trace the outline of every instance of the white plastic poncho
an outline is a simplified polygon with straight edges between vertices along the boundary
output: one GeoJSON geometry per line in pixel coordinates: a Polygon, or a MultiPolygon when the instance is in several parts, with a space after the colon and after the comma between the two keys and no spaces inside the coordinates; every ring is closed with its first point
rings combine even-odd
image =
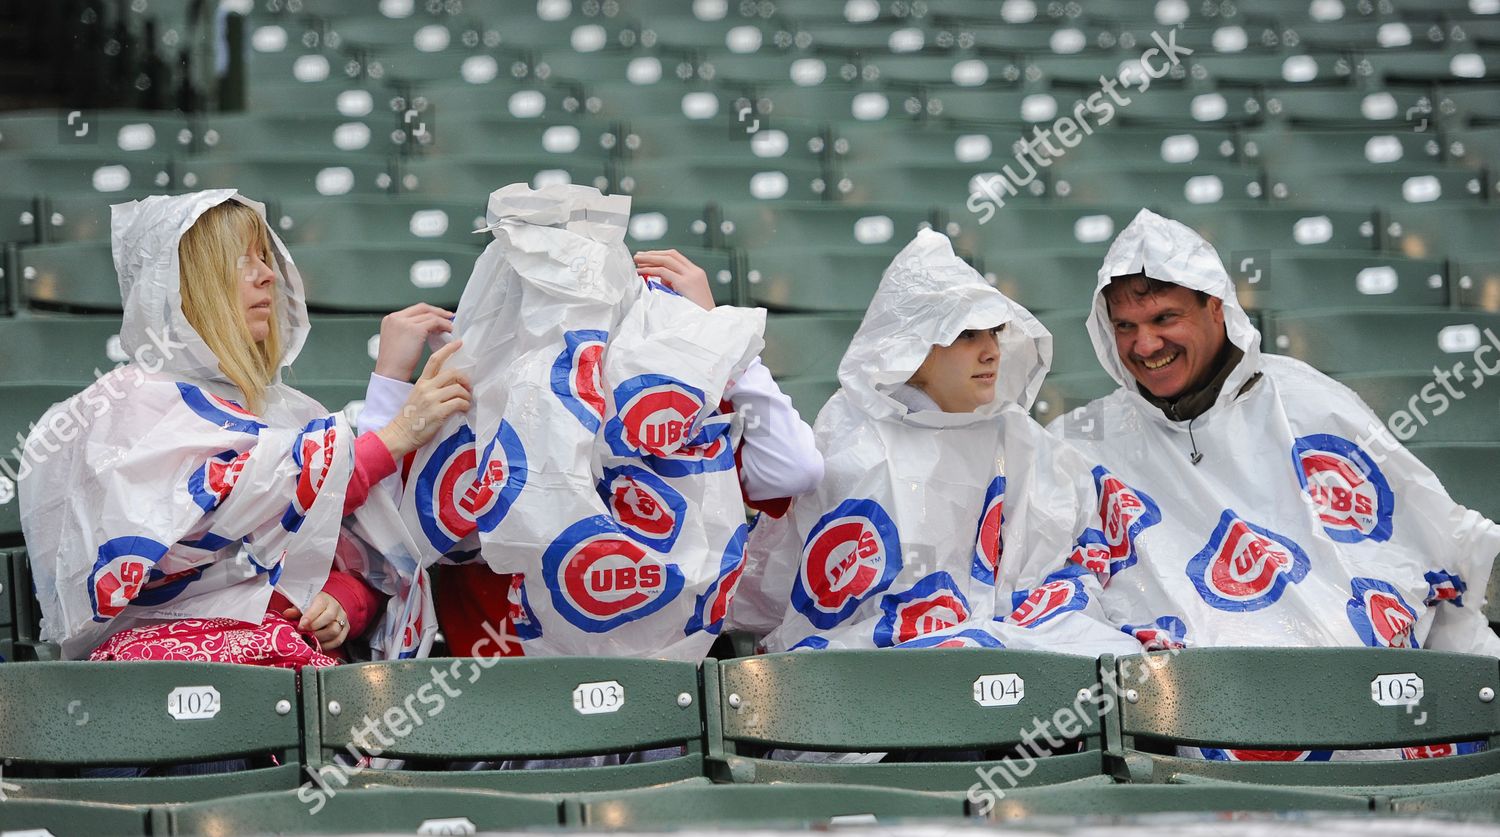
{"type": "Polygon", "coordinates": [[[1132,511],[1095,559],[1108,576],[1105,602],[1110,616],[1151,646],[1359,646],[1432,648],[1500,656],[1500,641],[1489,629],[1480,607],[1500,537],[1496,525],[1451,500],[1432,472],[1394,440],[1371,410],[1350,390],[1296,359],[1260,353],[1260,336],[1237,301],[1232,283],[1212,246],[1184,225],[1143,210],[1113,243],[1100,271],[1088,328],[1101,363],[1121,389],[1057,420],[1051,428],[1124,481],[1115,487],[1132,511]],[[1228,339],[1245,353],[1209,409],[1192,422],[1174,422],[1144,398],[1118,356],[1102,291],[1114,277],[1139,273],[1221,298],[1228,339]],[[1196,465],[1188,458],[1195,444],[1202,458],[1196,465]]]}
{"type": "Polygon", "coordinates": [[[482,558],[496,572],[524,574],[511,595],[515,638],[527,655],[608,655],[701,659],[717,634],[744,561],[745,523],[734,459],[738,430],[716,409],[729,382],[762,347],[764,311],[729,307],[706,311],[661,285],[640,280],[623,240],[631,201],[575,185],[532,190],[519,183],[493,192],[488,206],[494,240],[478,260],[458,308],[454,334],[465,342],[449,364],[470,374],[475,398],[470,413],[453,419],[415,459],[403,502],[403,517],[421,544],[424,563],[482,558]]]}
{"type": "Polygon", "coordinates": [[[791,514],[776,520],[763,518],[752,532],[749,565],[731,620],[748,629],[767,632],[766,649],[964,646],[1035,648],[1086,654],[1139,652],[1140,644],[1104,621],[1098,607],[1098,580],[1068,558],[1083,531],[1100,528],[1091,464],[1045,432],[1027,413],[1051,361],[1051,335],[1025,309],[1006,298],[955,256],[946,236],[923,230],[890,265],[838,369],[841,388],[820,412],[814,430],[827,469],[818,490],[797,499],[791,514]],[[895,397],[935,345],[950,345],[967,329],[982,330],[1002,325],[995,400],[971,414],[909,408],[895,397]]]}
{"type": "MultiPolygon", "coordinates": [[[[234,199],[265,215],[263,206],[226,189],[170,197],[153,197],[113,207],[112,242],[124,307],[120,347],[136,361],[111,371],[78,395],[51,408],[32,432],[20,495],[23,525],[42,614],[42,638],[60,644],[64,658],[82,658],[115,632],[139,625],[185,618],[226,618],[259,624],[275,587],[304,609],[325,582],[340,542],[344,496],[353,462],[353,430],[341,414],[331,414],[312,399],[277,380],[266,389],[264,409],[253,415],[240,404],[241,393],[220,371],[217,359],[181,312],[178,249],[180,238],[205,210],[234,199]]],[[[309,332],[302,280],[280,239],[271,234],[280,298],[275,307],[285,366],[295,360],[309,332]]]]}

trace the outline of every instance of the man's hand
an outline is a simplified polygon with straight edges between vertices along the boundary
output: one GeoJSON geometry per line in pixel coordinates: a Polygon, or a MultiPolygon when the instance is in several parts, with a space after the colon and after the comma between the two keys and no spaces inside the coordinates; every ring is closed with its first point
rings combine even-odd
{"type": "Polygon", "coordinates": [[[467,376],[460,372],[443,369],[443,365],[462,344],[462,340],[455,340],[432,354],[415,386],[395,418],[376,433],[396,461],[430,441],[451,415],[468,411],[472,396],[471,385],[467,376]]]}
{"type": "Polygon", "coordinates": [[[429,337],[453,332],[453,313],[426,303],[419,303],[383,317],[381,325],[378,357],[374,371],[382,376],[404,382],[409,381],[416,368],[429,337]]]}
{"type": "Polygon", "coordinates": [[[326,592],[318,592],[306,612],[299,611],[295,606],[281,613],[285,618],[297,620],[297,630],[304,632],[311,632],[325,651],[335,649],[342,645],[348,636],[349,629],[347,615],[338,601],[326,592]]]}
{"type": "Polygon", "coordinates": [[[643,276],[656,276],[669,287],[706,310],[711,310],[715,307],[706,272],[676,250],[644,251],[635,254],[634,259],[639,274],[643,276]]]}

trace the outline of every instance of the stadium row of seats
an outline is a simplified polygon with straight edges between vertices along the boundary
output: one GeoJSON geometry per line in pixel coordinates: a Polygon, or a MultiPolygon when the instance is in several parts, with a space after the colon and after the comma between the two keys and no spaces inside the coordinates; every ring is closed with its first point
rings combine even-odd
{"type": "Polygon", "coordinates": [[[1467,816],[1494,816],[1500,740],[1500,671],[1489,657],[1383,649],[1198,649],[1099,659],[1023,651],[939,648],[912,655],[875,651],[772,655],[703,663],[591,658],[480,660],[464,658],[357,664],[302,672],[232,665],[168,663],[23,663],[0,666],[0,692],[9,708],[0,727],[8,796],[0,815],[6,829],[120,823],[136,833],[150,820],[154,832],[414,830],[425,821],[465,816],[506,827],[561,824],[606,829],[742,823],[808,823],[853,814],[955,820],[983,811],[1003,820],[1039,814],[1241,810],[1443,811],[1467,816]],[[1257,760],[1251,751],[1309,747],[1339,749],[1406,748],[1408,759],[1318,762],[1257,760]],[[153,766],[250,758],[250,767],[233,773],[96,778],[98,767],[153,766]],[[886,752],[879,764],[785,761],[775,750],[886,752]],[[466,762],[553,758],[530,769],[446,769],[466,762]],[[609,767],[573,767],[560,760],[601,753],[636,753],[609,767]],[[1178,746],[1219,748],[1223,760],[1179,757],[1178,746]],[[365,758],[405,759],[404,770],[365,758]]]}

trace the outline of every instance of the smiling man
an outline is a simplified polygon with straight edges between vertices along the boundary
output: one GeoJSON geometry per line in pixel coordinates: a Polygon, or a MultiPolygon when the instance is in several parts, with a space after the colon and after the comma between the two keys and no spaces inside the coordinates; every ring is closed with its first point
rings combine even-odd
{"type": "Polygon", "coordinates": [[[1229,277],[1212,245],[1184,225],[1143,210],[1112,244],[1099,273],[1088,329],[1101,364],[1120,385],[1116,391],[1062,417],[1050,427],[1102,466],[1095,479],[1104,527],[1079,542],[1073,558],[1100,576],[1110,618],[1149,647],[1212,646],[1328,646],[1427,647],[1500,656],[1500,643],[1482,615],[1484,589],[1500,544],[1500,527],[1451,500],[1432,472],[1393,439],[1354,392],[1299,360],[1260,352],[1261,336],[1237,300],[1229,277]]]}

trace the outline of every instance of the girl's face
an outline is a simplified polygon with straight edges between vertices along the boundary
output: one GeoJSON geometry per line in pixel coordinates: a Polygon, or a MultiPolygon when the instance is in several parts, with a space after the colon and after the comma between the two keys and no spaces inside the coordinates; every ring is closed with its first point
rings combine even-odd
{"type": "Polygon", "coordinates": [[[945,412],[955,413],[972,412],[994,400],[1000,353],[997,337],[1004,325],[989,329],[963,331],[950,346],[933,346],[927,357],[907,383],[922,389],[945,412]]]}
{"type": "Polygon", "coordinates": [[[242,258],[240,269],[240,299],[245,320],[253,340],[258,344],[270,335],[271,321],[275,314],[276,274],[269,264],[270,254],[262,251],[257,242],[252,242],[242,258]]]}

